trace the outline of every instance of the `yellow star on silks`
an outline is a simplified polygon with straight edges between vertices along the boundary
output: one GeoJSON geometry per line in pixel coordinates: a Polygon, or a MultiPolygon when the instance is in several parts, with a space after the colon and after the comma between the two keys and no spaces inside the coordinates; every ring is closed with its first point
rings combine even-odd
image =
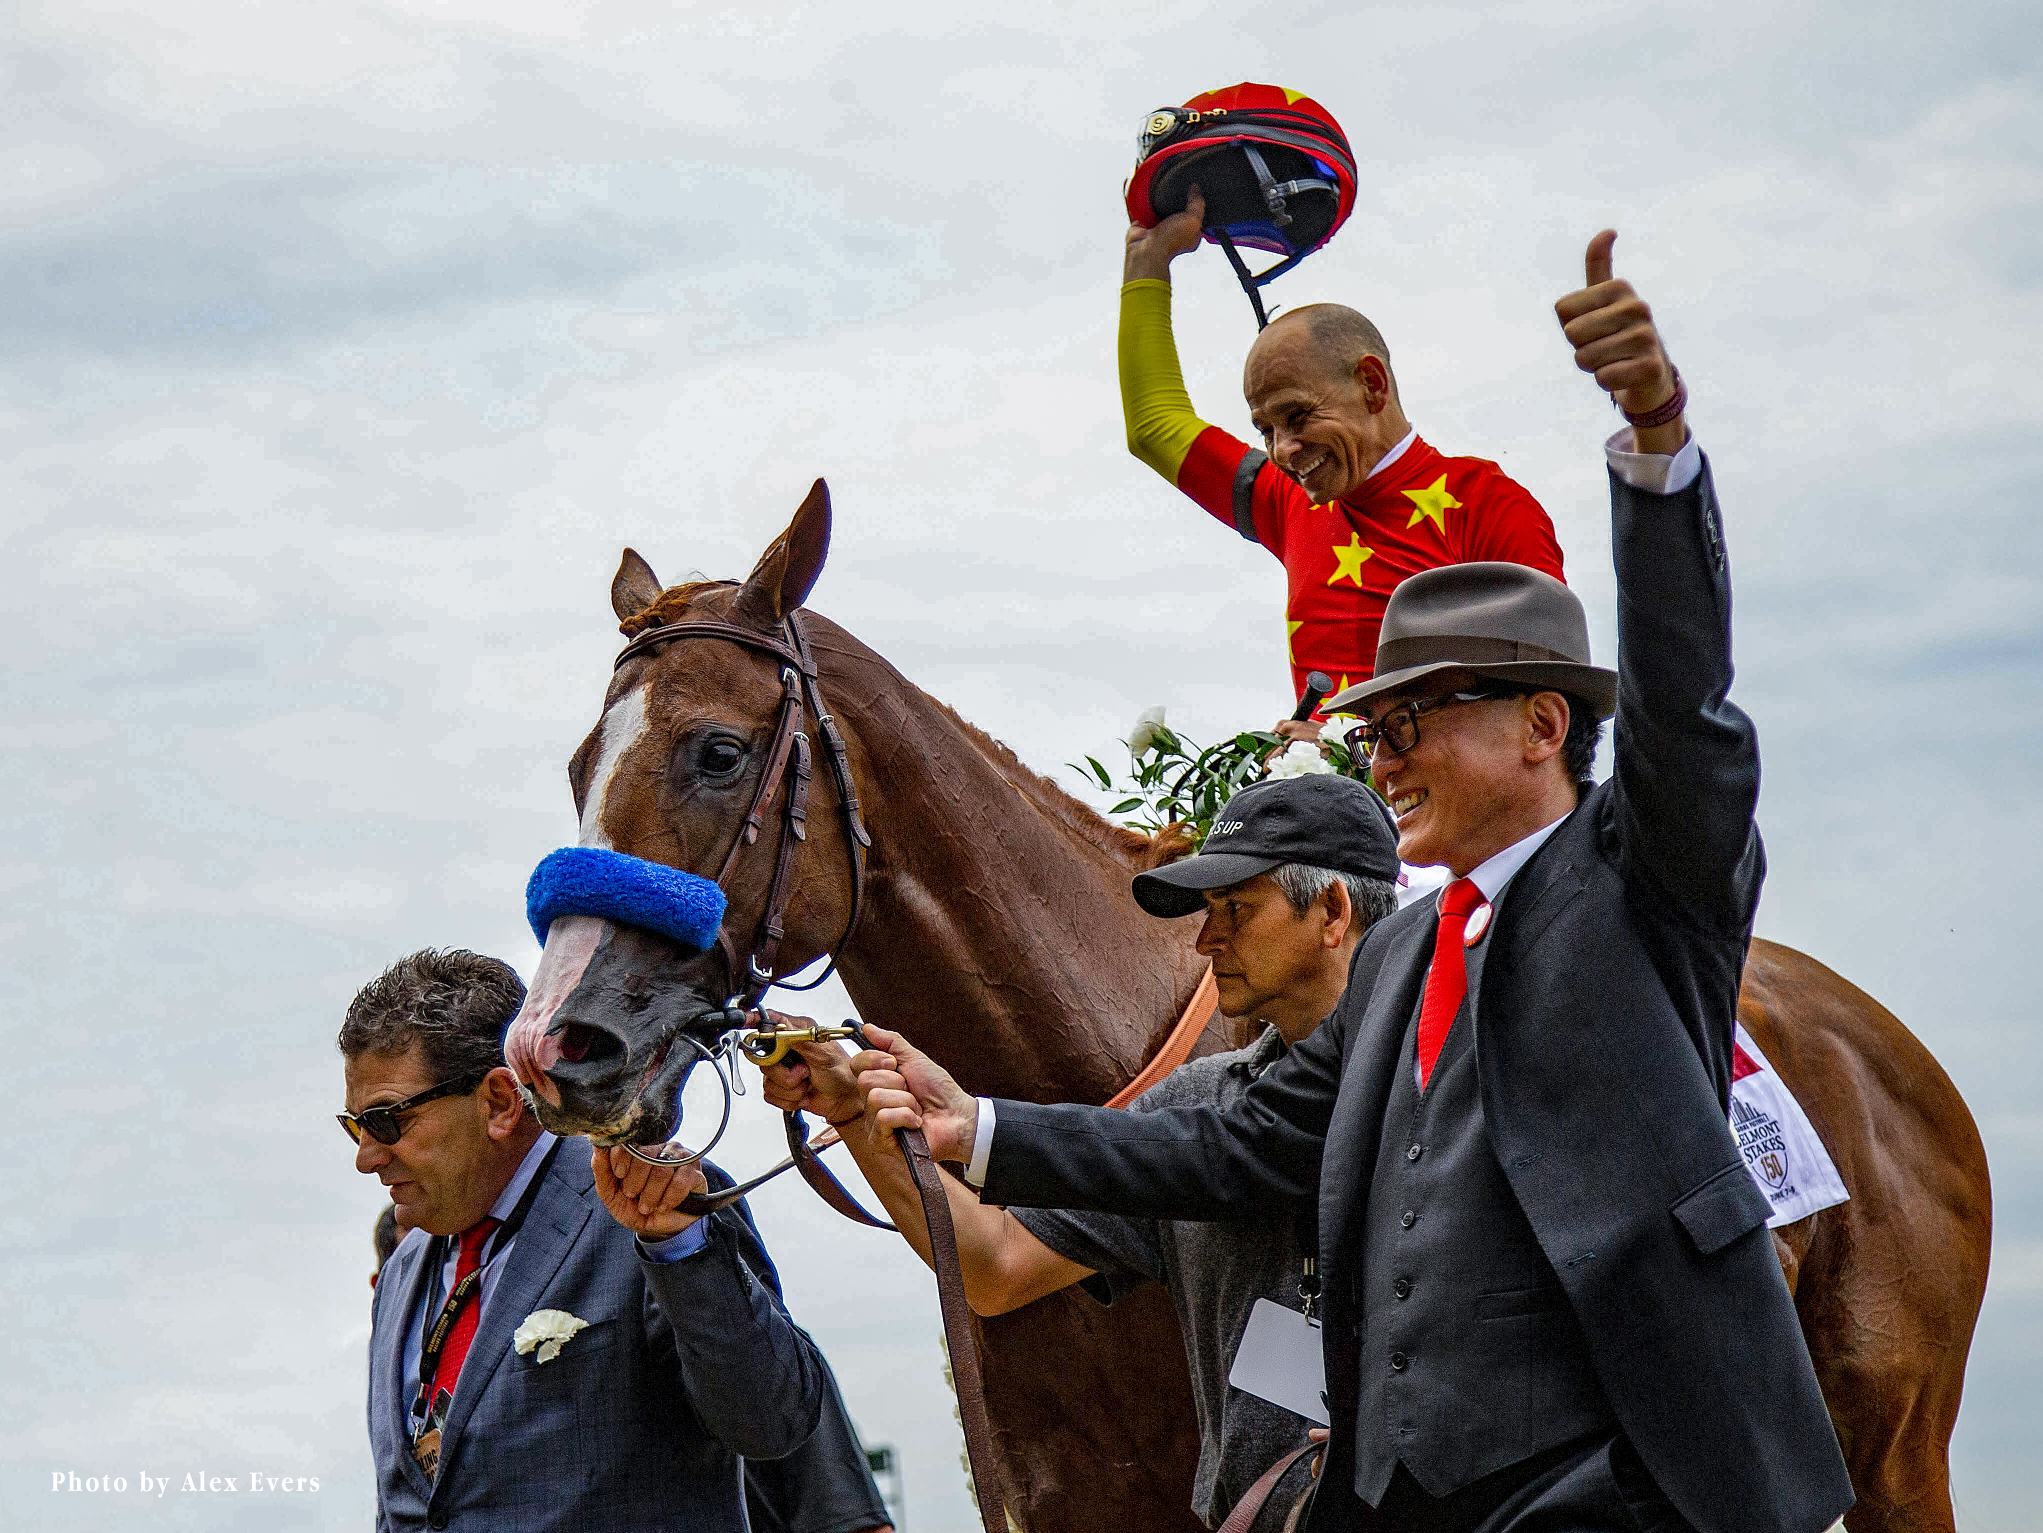
{"type": "Polygon", "coordinates": [[[1401,492],[1413,501],[1416,508],[1408,522],[1408,529],[1417,526],[1422,519],[1430,519],[1441,534],[1445,535],[1444,514],[1448,510],[1461,508],[1461,503],[1446,490],[1446,476],[1444,473],[1434,484],[1422,490],[1401,492]]]}
{"type": "Polygon", "coordinates": [[[1303,625],[1303,620],[1292,620],[1286,619],[1287,636],[1287,658],[1295,663],[1295,654],[1293,650],[1293,642],[1296,633],[1303,625]]]}
{"type": "Polygon", "coordinates": [[[1362,564],[1373,556],[1373,549],[1360,544],[1359,535],[1351,532],[1350,542],[1346,547],[1334,545],[1332,551],[1337,563],[1337,570],[1326,583],[1332,585],[1342,578],[1350,578],[1358,589],[1361,585],[1360,575],[1362,564]]]}

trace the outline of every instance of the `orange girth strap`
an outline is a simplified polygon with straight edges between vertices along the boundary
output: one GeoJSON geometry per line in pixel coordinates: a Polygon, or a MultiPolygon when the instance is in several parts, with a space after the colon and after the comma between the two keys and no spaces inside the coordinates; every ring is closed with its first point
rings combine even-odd
{"type": "Polygon", "coordinates": [[[1164,1044],[1132,1080],[1105,1104],[1109,1108],[1122,1109],[1186,1061],[1217,1008],[1217,985],[1209,962],[1191,999],[1164,1044]]]}

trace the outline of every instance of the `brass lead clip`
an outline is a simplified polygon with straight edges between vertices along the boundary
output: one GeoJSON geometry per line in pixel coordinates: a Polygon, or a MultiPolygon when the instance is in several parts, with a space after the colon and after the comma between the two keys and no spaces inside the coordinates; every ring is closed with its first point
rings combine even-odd
{"type": "Polygon", "coordinates": [[[769,1028],[752,1030],[738,1035],[737,1046],[751,1062],[763,1070],[782,1061],[794,1043],[836,1041],[854,1036],[850,1027],[815,1025],[810,1027],[786,1029],[769,1028]]]}

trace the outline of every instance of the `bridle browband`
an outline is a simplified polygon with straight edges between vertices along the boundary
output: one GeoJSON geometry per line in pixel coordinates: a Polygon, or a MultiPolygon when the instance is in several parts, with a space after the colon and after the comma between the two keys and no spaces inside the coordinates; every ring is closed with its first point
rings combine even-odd
{"type": "Polygon", "coordinates": [[[747,813],[716,876],[715,883],[724,891],[743,850],[758,841],[773,796],[785,779],[787,789],[774,869],[761,919],[742,965],[728,920],[718,932],[717,948],[727,968],[727,1008],[750,1011],[771,987],[797,992],[815,989],[830,977],[861,916],[866,854],[872,839],[865,827],[845,742],[819,688],[817,669],[795,611],[784,619],[785,637],[715,620],[656,623],[630,639],[615,659],[613,671],[667,643],[684,639],[718,639],[781,661],[781,704],[766,763],[747,813]],[[840,798],[852,871],[851,910],[842,934],[828,951],[828,964],[818,976],[800,984],[787,983],[774,970],[785,931],[784,921],[795,843],[807,840],[807,797],[812,776],[812,747],[804,725],[805,700],[815,717],[840,798]]]}

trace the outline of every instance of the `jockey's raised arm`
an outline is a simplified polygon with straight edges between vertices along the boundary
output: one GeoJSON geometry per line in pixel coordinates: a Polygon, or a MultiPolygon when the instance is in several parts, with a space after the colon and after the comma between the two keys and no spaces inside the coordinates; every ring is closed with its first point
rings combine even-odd
{"type": "MultiPolygon", "coordinates": [[[[1207,207],[1195,191],[1183,212],[1127,231],[1117,359],[1129,450],[1216,519],[1280,559],[1288,573],[1284,622],[1295,697],[1313,669],[1325,671],[1342,688],[1369,678],[1384,605],[1397,583],[1420,570],[1458,562],[1508,560],[1564,579],[1562,554],[1549,517],[1533,496],[1485,459],[1443,455],[1420,437],[1405,415],[1386,342],[1371,321],[1351,308],[1323,303],[1279,315],[1250,347],[1244,367],[1244,397],[1261,446],[1256,448],[1196,414],[1184,383],[1172,328],[1171,262],[1198,246],[1207,207]]],[[[1308,739],[1304,726],[1279,732],[1308,739]]]]}

